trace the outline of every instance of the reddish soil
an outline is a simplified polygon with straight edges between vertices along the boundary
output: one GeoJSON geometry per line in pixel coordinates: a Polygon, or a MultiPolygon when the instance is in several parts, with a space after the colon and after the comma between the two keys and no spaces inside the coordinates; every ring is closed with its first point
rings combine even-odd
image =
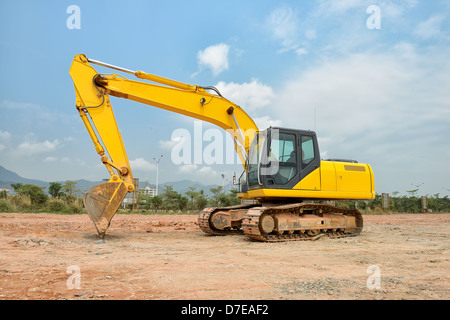
{"type": "Polygon", "coordinates": [[[201,232],[197,224],[197,215],[133,215],[119,214],[114,217],[105,239],[101,240],[87,215],[75,215],[0,213],[0,300],[39,300],[69,299],[80,300],[139,299],[189,300],[206,299],[210,300],[313,299],[389,299],[448,300],[450,296],[450,223],[450,214],[420,214],[364,215],[364,229],[358,237],[335,239],[321,238],[316,241],[265,243],[250,241],[244,235],[222,236],[210,236],[201,232]],[[376,271],[379,271],[380,287],[375,287],[376,271]]]}

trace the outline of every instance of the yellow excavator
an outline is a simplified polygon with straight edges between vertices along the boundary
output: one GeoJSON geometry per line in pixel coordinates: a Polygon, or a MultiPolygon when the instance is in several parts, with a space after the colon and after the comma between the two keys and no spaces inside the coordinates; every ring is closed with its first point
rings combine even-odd
{"type": "Polygon", "coordinates": [[[220,235],[240,233],[259,241],[281,241],[314,239],[323,235],[334,238],[359,235],[363,227],[363,218],[358,210],[332,206],[326,201],[339,200],[375,199],[374,175],[370,165],[343,159],[321,160],[317,137],[314,131],[270,127],[261,131],[252,119],[242,108],[223,97],[216,88],[187,84],[139,71],[134,71],[91,59],[80,53],[74,57],[70,70],[76,93],[76,107],[100,157],[111,176],[108,182],[95,186],[88,191],[84,198],[85,207],[99,234],[103,239],[112,219],[127,193],[134,190],[132,173],[120,132],[113,113],[110,96],[128,99],[209,122],[227,131],[233,139],[235,148],[244,169],[245,177],[238,194],[243,204],[229,207],[206,208],[198,215],[199,228],[206,233],[220,235]],[[119,74],[99,74],[90,64],[95,64],[135,76],[137,80],[131,80],[119,74]]]}

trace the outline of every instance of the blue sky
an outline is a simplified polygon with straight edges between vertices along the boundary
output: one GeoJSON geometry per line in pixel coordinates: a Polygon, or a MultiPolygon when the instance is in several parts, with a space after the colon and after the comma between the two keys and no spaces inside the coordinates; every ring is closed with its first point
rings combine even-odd
{"type": "MultiPolygon", "coordinates": [[[[377,193],[398,191],[403,194],[419,186],[419,194],[450,194],[450,21],[450,5],[448,1],[399,0],[238,1],[20,1],[4,1],[0,2],[0,52],[2,64],[0,79],[0,165],[25,177],[50,181],[76,179],[100,180],[108,176],[76,111],[73,84],[68,73],[74,55],[83,53],[91,58],[134,70],[139,70],[192,84],[217,86],[226,97],[243,107],[263,130],[270,125],[317,130],[322,158],[349,158],[371,164],[375,173],[377,193]],[[71,4],[80,7],[80,29],[69,29],[66,24],[72,13],[66,10],[71,4]],[[370,9],[374,6],[379,9],[379,17],[370,9]]],[[[176,165],[171,161],[172,133],[180,128],[194,133],[195,121],[177,114],[122,99],[111,98],[135,178],[155,183],[156,169],[153,158],[163,154],[159,169],[159,182],[190,179],[205,183],[222,184],[222,173],[230,181],[234,172],[242,173],[241,164],[194,164],[176,165]]],[[[203,132],[213,128],[210,124],[202,124],[203,132]]],[[[96,66],[100,72],[110,72],[96,66]]]]}

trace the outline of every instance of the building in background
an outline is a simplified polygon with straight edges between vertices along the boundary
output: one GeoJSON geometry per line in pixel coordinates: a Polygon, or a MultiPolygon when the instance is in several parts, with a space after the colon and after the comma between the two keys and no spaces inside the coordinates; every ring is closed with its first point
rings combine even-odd
{"type": "Polygon", "coordinates": [[[139,188],[139,194],[143,195],[147,195],[151,197],[155,197],[153,196],[157,195],[157,190],[156,188],[152,188],[148,186],[144,187],[146,188],[139,188]]]}
{"type": "Polygon", "coordinates": [[[131,192],[127,194],[121,205],[122,209],[130,209],[134,210],[134,209],[138,203],[139,202],[148,202],[151,200],[148,200],[158,194],[156,188],[152,188],[149,186],[144,187],[146,188],[139,188],[139,180],[135,178],[135,184],[136,188],[134,192],[131,192]]]}

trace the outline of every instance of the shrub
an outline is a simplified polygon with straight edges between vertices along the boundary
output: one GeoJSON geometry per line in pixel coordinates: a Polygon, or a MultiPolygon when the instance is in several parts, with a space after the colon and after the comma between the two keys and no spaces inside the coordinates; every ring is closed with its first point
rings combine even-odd
{"type": "Polygon", "coordinates": [[[9,200],[12,206],[14,206],[19,211],[23,211],[30,210],[32,207],[32,205],[30,197],[24,194],[16,194],[12,196],[11,196],[9,200]]]}
{"type": "Polygon", "coordinates": [[[36,185],[28,184],[24,184],[26,185],[22,185],[17,189],[15,188],[16,193],[19,194],[23,195],[28,196],[30,200],[32,205],[36,208],[42,207],[46,202],[48,200],[48,196],[44,193],[43,188],[36,185]]]}
{"type": "Polygon", "coordinates": [[[13,207],[10,202],[6,199],[0,199],[0,212],[11,212],[13,211],[13,207]]]}
{"type": "Polygon", "coordinates": [[[59,199],[50,199],[47,204],[47,206],[48,210],[58,212],[64,212],[68,209],[66,204],[63,200],[59,199]]]}
{"type": "Polygon", "coordinates": [[[76,199],[67,203],[68,211],[69,213],[78,214],[82,213],[83,209],[83,205],[81,200],[80,202],[80,199],[76,199]]]}

